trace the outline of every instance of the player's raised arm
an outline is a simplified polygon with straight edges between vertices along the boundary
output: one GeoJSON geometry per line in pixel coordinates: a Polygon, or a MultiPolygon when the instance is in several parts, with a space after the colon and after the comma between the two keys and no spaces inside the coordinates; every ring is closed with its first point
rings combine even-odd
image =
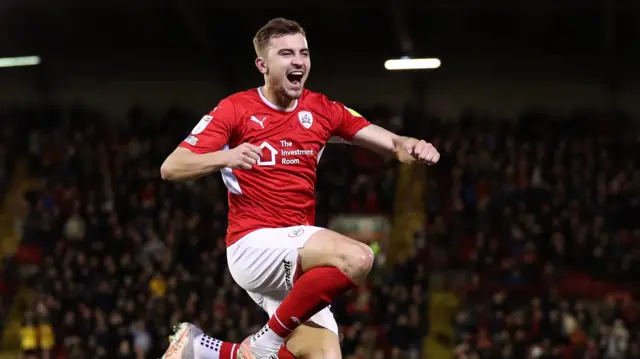
{"type": "Polygon", "coordinates": [[[381,127],[372,124],[362,129],[355,134],[353,138],[352,143],[359,146],[367,148],[384,155],[392,155],[401,162],[406,163],[411,163],[418,162],[432,165],[438,162],[440,155],[433,145],[423,140],[407,137],[397,135],[381,127]]]}
{"type": "Polygon", "coordinates": [[[350,109],[339,103],[332,103],[332,116],[336,122],[336,126],[335,131],[337,135],[347,140],[356,145],[372,150],[385,156],[392,156],[404,163],[422,162],[431,165],[438,162],[440,155],[433,145],[423,140],[408,137],[400,136],[376,125],[371,124],[362,116],[354,110],[350,109]]]}
{"type": "Polygon", "coordinates": [[[193,129],[191,133],[167,158],[162,165],[160,170],[162,179],[172,181],[181,181],[194,180],[227,167],[238,169],[250,169],[258,161],[261,150],[256,146],[246,143],[229,150],[225,149],[233,132],[235,120],[233,104],[229,100],[224,100],[212,111],[203,117],[193,129]]]}

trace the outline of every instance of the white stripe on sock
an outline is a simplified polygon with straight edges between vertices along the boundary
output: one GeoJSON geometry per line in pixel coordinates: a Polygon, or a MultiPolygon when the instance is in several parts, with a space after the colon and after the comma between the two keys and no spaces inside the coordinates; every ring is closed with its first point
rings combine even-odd
{"type": "Polygon", "coordinates": [[[275,312],[274,315],[275,318],[281,326],[290,332],[292,332],[292,330],[288,328],[281,322],[277,316],[277,315],[275,312]]]}

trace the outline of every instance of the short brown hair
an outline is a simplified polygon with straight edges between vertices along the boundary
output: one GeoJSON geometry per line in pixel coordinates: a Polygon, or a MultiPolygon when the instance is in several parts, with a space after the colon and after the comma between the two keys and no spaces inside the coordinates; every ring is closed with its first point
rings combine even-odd
{"type": "Polygon", "coordinates": [[[262,51],[266,48],[269,42],[272,38],[276,38],[287,35],[297,34],[299,33],[306,37],[305,31],[298,22],[282,18],[275,18],[271,20],[261,28],[257,32],[253,39],[254,47],[257,55],[261,56],[262,51]]]}

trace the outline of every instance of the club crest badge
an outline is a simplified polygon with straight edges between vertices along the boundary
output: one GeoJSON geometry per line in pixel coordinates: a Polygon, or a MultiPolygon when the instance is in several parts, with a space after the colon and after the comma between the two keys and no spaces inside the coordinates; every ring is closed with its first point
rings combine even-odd
{"type": "Polygon", "coordinates": [[[298,114],[299,120],[302,126],[308,129],[312,126],[313,121],[313,117],[311,113],[307,111],[300,111],[298,114]]]}

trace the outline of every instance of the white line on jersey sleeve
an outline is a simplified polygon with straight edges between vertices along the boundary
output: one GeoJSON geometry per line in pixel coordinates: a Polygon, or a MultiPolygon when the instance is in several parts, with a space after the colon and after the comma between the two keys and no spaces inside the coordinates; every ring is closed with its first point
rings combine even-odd
{"type": "MultiPolygon", "coordinates": [[[[233,172],[232,168],[224,168],[220,170],[222,178],[225,185],[231,193],[235,194],[242,195],[242,191],[239,183],[237,178],[233,172]]],[[[228,144],[224,146],[223,150],[229,150],[229,146],[228,144]]]]}

